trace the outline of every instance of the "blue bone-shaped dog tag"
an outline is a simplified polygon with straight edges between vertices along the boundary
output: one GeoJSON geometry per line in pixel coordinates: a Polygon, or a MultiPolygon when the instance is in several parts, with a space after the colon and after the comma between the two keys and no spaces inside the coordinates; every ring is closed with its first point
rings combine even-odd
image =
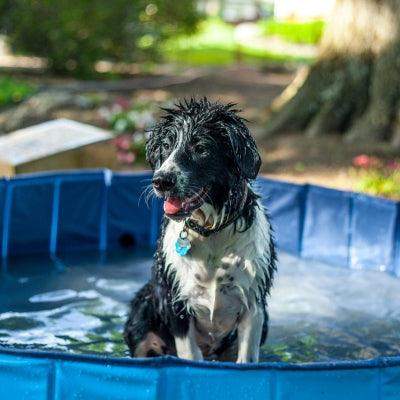
{"type": "Polygon", "coordinates": [[[186,237],[183,238],[179,237],[176,242],[175,245],[176,251],[180,256],[184,256],[187,255],[188,252],[191,247],[191,245],[190,240],[186,237]]]}

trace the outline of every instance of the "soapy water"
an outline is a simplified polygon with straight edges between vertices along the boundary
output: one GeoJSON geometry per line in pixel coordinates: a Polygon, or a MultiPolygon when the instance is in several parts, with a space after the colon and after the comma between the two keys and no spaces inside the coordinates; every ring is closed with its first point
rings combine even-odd
{"type": "MultiPolygon", "coordinates": [[[[129,300],[151,275],[152,255],[150,250],[110,252],[106,255],[81,253],[65,255],[55,262],[43,257],[20,258],[9,260],[0,277],[0,346],[82,353],[108,354],[115,356],[128,356],[128,351],[122,337],[123,326],[129,309],[129,300]]],[[[386,273],[333,267],[318,262],[300,259],[285,253],[279,253],[278,270],[269,302],[270,326],[267,342],[262,348],[261,361],[307,362],[316,361],[358,360],[386,356],[400,355],[400,280],[386,273]]]]}

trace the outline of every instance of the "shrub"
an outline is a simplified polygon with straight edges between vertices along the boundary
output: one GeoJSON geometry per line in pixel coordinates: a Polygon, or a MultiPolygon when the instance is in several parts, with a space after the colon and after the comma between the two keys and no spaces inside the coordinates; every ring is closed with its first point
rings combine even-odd
{"type": "Polygon", "coordinates": [[[121,98],[108,108],[102,108],[100,112],[108,127],[114,134],[114,144],[117,149],[118,162],[123,166],[129,166],[133,164],[140,164],[144,162],[146,154],[145,148],[148,130],[152,129],[156,123],[156,114],[160,109],[160,107],[167,107],[173,104],[165,99],[161,103],[144,98],[139,98],[133,101],[126,98],[121,98]]]}
{"type": "Polygon", "coordinates": [[[5,77],[0,78],[0,107],[3,106],[20,102],[25,98],[35,93],[36,89],[31,85],[27,83],[9,78],[5,77]]]}
{"type": "Polygon", "coordinates": [[[354,167],[351,172],[355,177],[357,181],[356,190],[374,195],[379,195],[396,199],[400,198],[400,160],[392,160],[388,162],[384,162],[376,157],[363,154],[353,158],[352,162],[354,167]]]}
{"type": "Polygon", "coordinates": [[[155,0],[151,2],[143,0],[118,0],[114,1],[102,0],[93,1],[81,0],[2,0],[0,4],[0,17],[12,49],[16,52],[38,56],[47,58],[51,70],[60,74],[86,75],[93,72],[95,62],[104,59],[115,61],[138,61],[156,54],[158,45],[165,39],[176,33],[193,32],[199,17],[196,11],[195,0],[180,2],[173,0],[155,0]]]}

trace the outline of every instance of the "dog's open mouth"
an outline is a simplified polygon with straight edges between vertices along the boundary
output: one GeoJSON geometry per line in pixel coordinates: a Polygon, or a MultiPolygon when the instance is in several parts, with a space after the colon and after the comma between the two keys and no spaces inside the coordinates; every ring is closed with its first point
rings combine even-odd
{"type": "Polygon", "coordinates": [[[179,198],[167,197],[164,203],[164,211],[166,215],[172,218],[182,218],[190,215],[193,211],[197,209],[203,204],[205,196],[207,195],[210,189],[211,185],[206,185],[196,193],[189,197],[183,198],[179,198]]]}

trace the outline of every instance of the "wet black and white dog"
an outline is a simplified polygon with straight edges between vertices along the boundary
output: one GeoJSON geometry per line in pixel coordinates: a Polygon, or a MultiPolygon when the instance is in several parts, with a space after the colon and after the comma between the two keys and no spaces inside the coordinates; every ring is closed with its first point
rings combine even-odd
{"type": "Polygon", "coordinates": [[[248,183],[257,176],[261,161],[255,143],[243,121],[231,105],[212,104],[206,99],[199,101],[191,100],[170,109],[162,122],[151,132],[147,145],[147,157],[154,172],[152,184],[156,195],[165,198],[164,207],[165,215],[161,235],[155,255],[152,278],[138,293],[132,301],[130,315],[125,327],[125,339],[133,357],[148,357],[162,355],[176,355],[182,358],[196,360],[204,359],[242,362],[258,362],[260,345],[267,337],[267,300],[275,269],[275,255],[269,222],[257,196],[248,183]]]}

